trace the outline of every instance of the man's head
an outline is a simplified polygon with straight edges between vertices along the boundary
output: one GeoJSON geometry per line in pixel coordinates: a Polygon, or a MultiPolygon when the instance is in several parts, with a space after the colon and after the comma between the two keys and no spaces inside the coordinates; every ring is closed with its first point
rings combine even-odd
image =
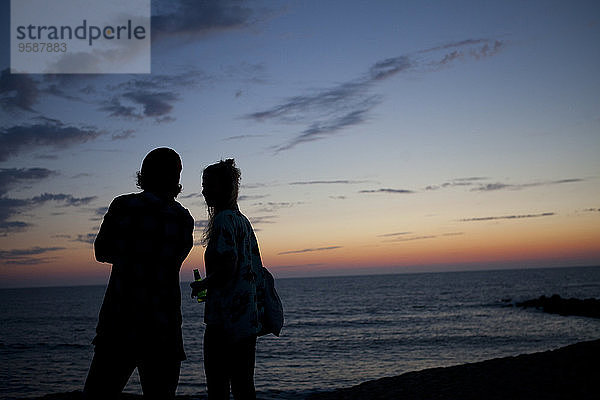
{"type": "Polygon", "coordinates": [[[153,150],[147,154],[142,163],[142,168],[137,174],[137,186],[146,191],[152,192],[161,195],[166,195],[175,198],[181,191],[181,186],[179,182],[182,165],[180,157],[173,149],[162,147],[153,150]]]}

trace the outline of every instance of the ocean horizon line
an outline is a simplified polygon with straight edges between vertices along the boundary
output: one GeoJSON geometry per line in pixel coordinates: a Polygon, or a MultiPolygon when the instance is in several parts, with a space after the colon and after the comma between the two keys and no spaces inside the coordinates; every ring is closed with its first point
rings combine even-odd
{"type": "MultiPolygon", "coordinates": [[[[278,277],[276,273],[274,275],[275,280],[291,280],[314,279],[363,277],[372,276],[401,275],[437,274],[456,273],[481,273],[503,271],[501,272],[509,271],[536,270],[553,269],[551,270],[564,269],[599,268],[600,265],[558,265],[556,266],[546,266],[516,267],[512,266],[503,268],[501,267],[483,268],[463,269],[436,270],[414,271],[398,271],[382,272],[382,270],[375,271],[371,273],[366,272],[362,273],[348,273],[299,276],[290,276],[278,277]]],[[[108,280],[104,283],[63,284],[58,284],[26,286],[0,286],[0,290],[38,289],[53,288],[97,287],[108,285],[108,280]]],[[[405,267],[384,267],[389,269],[398,268],[407,268],[405,267]]],[[[363,271],[369,267],[364,267],[359,270],[363,271]]],[[[180,283],[182,285],[186,282],[182,280],[180,283]]]]}

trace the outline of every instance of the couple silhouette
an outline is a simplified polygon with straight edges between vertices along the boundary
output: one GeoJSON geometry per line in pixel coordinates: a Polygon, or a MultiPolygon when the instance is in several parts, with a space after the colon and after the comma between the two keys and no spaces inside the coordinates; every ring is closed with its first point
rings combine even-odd
{"type": "MultiPolygon", "coordinates": [[[[143,191],[116,197],[108,209],[94,243],[96,261],[113,264],[99,316],[94,343],[95,350],[84,388],[84,399],[116,399],[137,367],[145,399],[174,399],[182,361],[186,359],[181,330],[182,319],[179,274],[181,266],[193,246],[194,221],[189,211],[174,199],[181,192],[180,177],[182,165],[179,155],[171,148],[157,148],[147,154],[137,175],[137,186],[143,191]]],[[[205,307],[204,366],[209,399],[229,399],[231,389],[235,399],[255,399],[254,374],[256,339],[263,330],[261,321],[264,313],[264,283],[261,259],[257,241],[250,222],[239,210],[237,200],[241,173],[231,158],[206,167],[202,176],[202,193],[207,204],[209,220],[202,239],[205,250],[206,279],[191,284],[193,296],[207,288],[205,307]]]]}

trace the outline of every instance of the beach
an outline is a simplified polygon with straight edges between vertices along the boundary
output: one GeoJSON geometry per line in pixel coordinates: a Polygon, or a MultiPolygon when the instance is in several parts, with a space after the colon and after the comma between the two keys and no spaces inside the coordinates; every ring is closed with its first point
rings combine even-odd
{"type": "MultiPolygon", "coordinates": [[[[311,394],[305,397],[308,400],[340,400],[429,399],[459,399],[463,400],[476,399],[529,400],[534,399],[555,400],[562,399],[577,400],[600,399],[600,386],[598,360],[600,360],[600,339],[575,344],[550,351],[528,354],[442,368],[433,368],[365,382],[352,387],[325,392],[311,394]]],[[[80,391],[71,393],[53,394],[26,400],[73,400],[82,398],[80,391]]],[[[199,400],[207,398],[205,394],[194,396],[177,396],[177,400],[199,400]]],[[[139,395],[124,394],[121,398],[127,400],[142,399],[139,395]]],[[[277,399],[277,393],[269,394],[268,399],[277,399]]]]}
{"type": "Polygon", "coordinates": [[[516,400],[534,399],[555,400],[562,399],[600,399],[600,382],[599,377],[600,339],[576,344],[551,351],[529,354],[443,368],[435,368],[367,382],[353,387],[310,396],[310,400],[365,399],[462,399],[507,399],[516,400]]]}

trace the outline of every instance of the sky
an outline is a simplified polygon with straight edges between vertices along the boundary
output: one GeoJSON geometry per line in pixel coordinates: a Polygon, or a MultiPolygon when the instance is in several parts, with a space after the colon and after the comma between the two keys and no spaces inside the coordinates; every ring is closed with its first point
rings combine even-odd
{"type": "Polygon", "coordinates": [[[175,149],[183,159],[181,202],[196,218],[195,246],[182,267],[181,280],[192,280],[192,268],[203,268],[203,248],[199,243],[207,215],[199,180],[204,167],[221,159],[234,158],[243,175],[239,206],[256,230],[264,263],[276,277],[600,265],[600,4],[596,1],[254,1],[152,1],[151,74],[10,74],[10,1],[0,0],[0,287],[105,284],[111,267],[93,260],[93,241],[112,198],[120,194],[136,192],[135,177],[147,152],[162,145],[175,149]]]}

